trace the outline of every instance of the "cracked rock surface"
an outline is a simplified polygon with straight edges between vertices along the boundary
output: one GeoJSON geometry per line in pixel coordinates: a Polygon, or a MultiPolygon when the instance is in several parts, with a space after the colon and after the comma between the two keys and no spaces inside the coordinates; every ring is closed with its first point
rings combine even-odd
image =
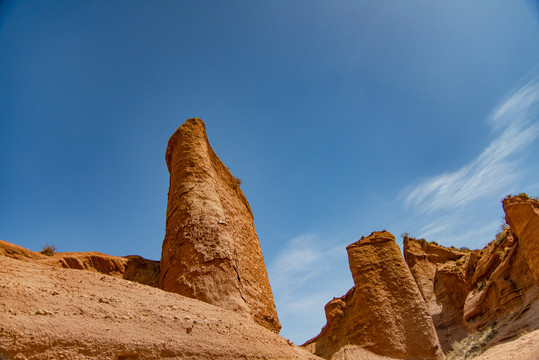
{"type": "Polygon", "coordinates": [[[160,288],[244,314],[248,315],[259,324],[277,333],[281,327],[277,315],[272,293],[258,237],[255,231],[253,216],[249,205],[240,187],[240,181],[234,177],[213,151],[208,141],[204,123],[199,119],[189,119],[173,134],[168,143],[165,156],[170,175],[166,223],[166,233],[162,248],[160,288]]]}

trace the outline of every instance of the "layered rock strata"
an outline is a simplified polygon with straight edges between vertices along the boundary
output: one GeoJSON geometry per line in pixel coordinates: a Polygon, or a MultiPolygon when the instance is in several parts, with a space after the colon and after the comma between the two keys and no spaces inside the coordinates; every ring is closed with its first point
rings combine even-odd
{"type": "Polygon", "coordinates": [[[444,357],[430,316],[425,302],[405,262],[392,234],[382,231],[363,238],[347,247],[349,263],[355,285],[345,296],[330,301],[325,308],[327,323],[318,336],[307,342],[304,346],[316,355],[329,359],[347,344],[347,352],[351,353],[355,349],[349,345],[356,345],[358,349],[367,350],[378,355],[404,359],[440,359],[444,357]]]}
{"type": "Polygon", "coordinates": [[[281,327],[279,323],[259,241],[255,229],[252,211],[239,185],[239,181],[218,158],[208,142],[204,123],[199,119],[189,119],[173,134],[168,143],[165,156],[170,175],[166,222],[166,233],[162,248],[160,288],[251,316],[259,324],[278,333],[281,327]]]}

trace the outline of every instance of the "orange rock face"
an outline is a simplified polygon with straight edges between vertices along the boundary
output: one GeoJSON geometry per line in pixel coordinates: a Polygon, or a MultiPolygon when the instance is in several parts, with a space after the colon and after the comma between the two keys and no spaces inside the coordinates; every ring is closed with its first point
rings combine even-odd
{"type": "Polygon", "coordinates": [[[458,341],[468,335],[468,331],[463,321],[463,306],[469,291],[468,286],[465,280],[465,275],[458,266],[453,267],[437,268],[440,264],[452,263],[456,264],[456,260],[467,257],[467,253],[455,249],[447,248],[425,241],[404,237],[404,254],[406,261],[426,303],[428,311],[432,318],[441,345],[444,352],[450,351],[454,341],[458,341]]]}
{"type": "Polygon", "coordinates": [[[280,327],[266,270],[250,207],[235,178],[215,154],[208,142],[204,123],[199,119],[189,119],[173,134],[168,143],[165,157],[170,174],[165,237],[162,250],[160,288],[251,316],[259,324],[277,333],[280,327]]]}
{"type": "MultiPolygon", "coordinates": [[[[479,259],[477,266],[472,278],[471,290],[466,299],[463,318],[466,325],[471,331],[479,329],[504,316],[510,316],[519,313],[526,308],[531,307],[536,300],[537,287],[530,275],[530,271],[524,259],[524,252],[520,245],[514,238],[510,232],[506,232],[505,236],[499,243],[494,242],[482,250],[483,254],[479,259]]],[[[529,314],[522,313],[517,320],[521,322],[526,322],[529,314]]],[[[523,326],[533,325],[534,321],[523,326]]],[[[519,326],[511,326],[518,330],[519,326]]]]}
{"type": "Polygon", "coordinates": [[[512,232],[516,235],[523,250],[525,258],[537,286],[539,286],[539,201],[527,198],[523,196],[504,198],[503,205],[506,216],[506,220],[510,227],[512,232]]]}
{"type": "MultiPolygon", "coordinates": [[[[523,218],[524,214],[531,215],[528,200],[522,204],[509,200],[510,205],[504,202],[507,213],[507,220],[512,226],[501,233],[483,249],[469,252],[462,252],[412,239],[405,240],[404,250],[407,262],[427,302],[444,351],[450,350],[453,342],[461,339],[471,332],[480,331],[488,326],[497,325],[497,334],[489,342],[488,346],[517,337],[524,330],[531,331],[539,328],[539,288],[535,283],[529,263],[529,256],[522,240],[516,236],[513,227],[520,229],[533,229],[533,226],[523,226],[534,220],[523,218]],[[447,256],[440,256],[443,252],[447,256]]],[[[533,233],[528,241],[528,248],[533,253],[533,233]]]]}
{"type": "MultiPolygon", "coordinates": [[[[318,336],[303,345],[315,354],[328,359],[347,345],[357,345],[358,349],[367,350],[378,355],[404,359],[440,359],[444,357],[430,316],[425,302],[405,262],[392,234],[384,231],[372,233],[347,247],[349,262],[355,286],[343,297],[330,301],[325,307],[327,323],[318,336]]],[[[347,353],[354,352],[354,347],[347,347],[347,353]]]]}

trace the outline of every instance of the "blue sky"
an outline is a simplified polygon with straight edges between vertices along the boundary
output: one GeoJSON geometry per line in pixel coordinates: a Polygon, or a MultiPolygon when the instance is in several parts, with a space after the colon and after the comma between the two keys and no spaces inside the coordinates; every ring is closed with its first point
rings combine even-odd
{"type": "Polygon", "coordinates": [[[481,247],[493,239],[503,220],[500,199],[510,192],[539,196],[539,15],[537,3],[530,1],[161,1],[102,1],[83,2],[51,1],[5,1],[0,4],[0,238],[37,251],[46,243],[54,243],[59,251],[98,251],[115,255],[137,254],[159,260],[164,232],[168,174],[163,155],[169,137],[186,118],[201,117],[206,123],[209,139],[219,157],[243,183],[242,188],[251,205],[283,328],[281,334],[299,344],[316,334],[325,323],[323,305],[352,287],[345,246],[375,230],[388,229],[399,239],[402,232],[446,245],[481,247]]]}

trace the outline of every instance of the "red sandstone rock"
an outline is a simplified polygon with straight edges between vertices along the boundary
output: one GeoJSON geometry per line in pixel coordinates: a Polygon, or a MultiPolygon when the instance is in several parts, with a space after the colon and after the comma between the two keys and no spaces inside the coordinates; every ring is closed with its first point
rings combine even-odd
{"type": "MultiPolygon", "coordinates": [[[[316,355],[329,359],[346,345],[353,345],[381,356],[387,356],[402,359],[444,359],[432,321],[423,298],[405,262],[392,234],[384,231],[372,233],[347,247],[350,266],[355,286],[343,297],[330,301],[325,307],[327,323],[318,336],[303,345],[316,355]]],[[[346,351],[351,359],[354,348],[349,346],[346,351]]]]}
{"type": "Polygon", "coordinates": [[[472,290],[468,295],[464,307],[464,313],[463,317],[466,325],[471,331],[479,329],[503,316],[509,316],[515,314],[532,305],[529,301],[536,302],[535,285],[523,255],[523,250],[510,233],[506,232],[505,236],[499,243],[493,242],[483,249],[483,255],[479,260],[476,272],[472,279],[472,290]]]}
{"type": "Polygon", "coordinates": [[[249,315],[258,323],[277,333],[280,327],[266,270],[250,207],[239,186],[239,182],[222,163],[208,143],[204,123],[199,119],[189,119],[173,134],[168,143],[165,157],[170,174],[170,184],[167,209],[166,232],[162,250],[160,288],[228,309],[249,315]]]}
{"type": "Polygon", "coordinates": [[[511,230],[517,237],[522,248],[524,256],[529,267],[536,284],[539,286],[539,201],[531,199],[523,195],[505,198],[503,202],[504,211],[506,212],[506,221],[510,226],[511,230]]]}
{"type": "Polygon", "coordinates": [[[468,331],[463,322],[463,306],[469,291],[468,285],[465,280],[465,275],[460,270],[464,268],[456,265],[457,261],[462,262],[470,254],[456,249],[447,248],[426,241],[404,237],[404,254],[406,261],[426,303],[428,311],[432,318],[441,345],[444,352],[451,350],[454,341],[458,341],[468,335],[468,331]],[[454,263],[455,267],[446,267],[442,270],[437,269],[438,264],[454,263]]]}
{"type": "Polygon", "coordinates": [[[405,242],[405,255],[413,274],[427,301],[432,303],[430,310],[444,351],[450,350],[453,341],[458,341],[470,332],[480,331],[486,327],[496,324],[498,333],[489,342],[488,347],[516,337],[524,330],[532,331],[539,328],[539,287],[535,284],[526,259],[526,252],[521,245],[521,241],[514,235],[511,227],[498,235],[496,239],[481,250],[475,250],[467,254],[448,249],[444,250],[454,252],[454,256],[445,259],[439,256],[441,247],[410,239],[405,242]],[[458,255],[462,256],[455,260],[458,255]]]}

